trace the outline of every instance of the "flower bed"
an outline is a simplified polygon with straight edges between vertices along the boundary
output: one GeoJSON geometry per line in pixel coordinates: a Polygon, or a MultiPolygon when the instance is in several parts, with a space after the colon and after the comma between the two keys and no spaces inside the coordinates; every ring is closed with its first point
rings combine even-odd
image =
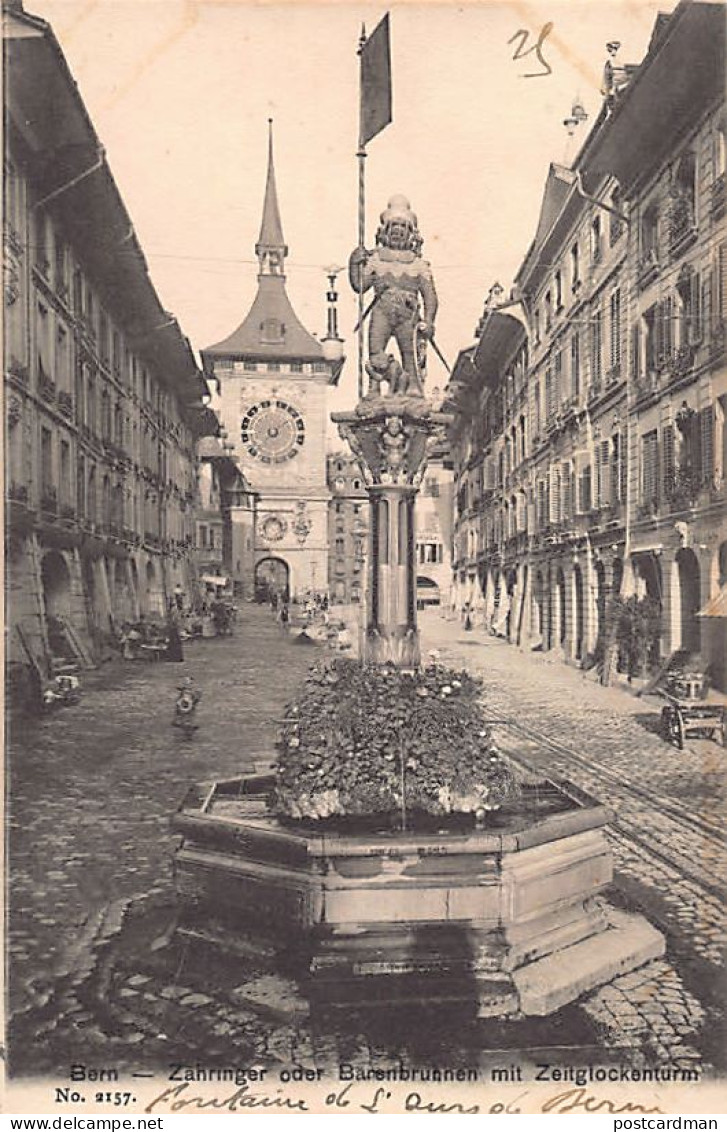
{"type": "Polygon", "coordinates": [[[280,816],[308,820],[334,819],[343,816],[394,818],[404,827],[418,815],[470,815],[481,821],[488,810],[498,809],[516,793],[516,782],[509,764],[497,753],[479,700],[480,684],[468,674],[434,665],[409,674],[392,666],[367,667],[354,660],[336,659],[313,667],[300,696],[287,710],[278,745],[279,755],[274,806],[280,816]]]}

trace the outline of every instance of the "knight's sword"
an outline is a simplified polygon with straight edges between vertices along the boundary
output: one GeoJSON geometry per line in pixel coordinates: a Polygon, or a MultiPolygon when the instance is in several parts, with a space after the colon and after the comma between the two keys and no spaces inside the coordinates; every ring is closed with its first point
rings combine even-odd
{"type": "Polygon", "coordinates": [[[363,312],[360,318],[357,322],[352,333],[357,333],[365,320],[373,310],[379,300],[379,295],[375,295],[372,300],[363,312]]]}
{"type": "Polygon", "coordinates": [[[444,357],[436,342],[432,336],[429,340],[433,349],[440,360],[449,374],[451,374],[451,369],[444,357]]]}

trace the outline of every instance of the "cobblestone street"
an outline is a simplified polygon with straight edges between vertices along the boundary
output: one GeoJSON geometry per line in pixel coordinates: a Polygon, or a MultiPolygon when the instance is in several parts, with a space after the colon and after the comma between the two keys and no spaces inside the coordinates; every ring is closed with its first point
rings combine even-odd
{"type": "Polygon", "coordinates": [[[81,704],[42,719],[12,726],[9,745],[11,814],[10,829],[11,1004],[22,1005],[26,980],[48,969],[76,929],[111,900],[170,887],[170,857],[177,840],[169,831],[169,818],[192,782],[231,775],[253,767],[256,758],[270,758],[280,715],[291,691],[300,683],[311,661],[311,648],[296,647],[274,621],[267,609],[247,606],[239,620],[234,637],[186,642],[184,663],[117,662],[84,676],[81,704]],[[200,727],[190,743],[171,725],[177,683],[187,674],[192,675],[204,695],[197,713],[200,727]]]}
{"type": "MultiPolygon", "coordinates": [[[[29,1063],[28,1043],[33,1043],[33,1066],[55,1066],[62,1050],[85,1051],[86,1060],[112,1058],[120,1065],[141,1045],[148,1061],[164,1057],[166,1034],[183,1037],[189,1055],[243,1056],[324,1066],[337,1058],[389,1058],[412,1048],[412,1034],[347,1020],[346,1027],[309,1025],[293,995],[287,1022],[256,1009],[271,992],[264,974],[253,967],[230,983],[227,972],[188,968],[176,977],[155,966],[154,951],[173,907],[170,862],[175,843],[168,821],[191,782],[232,775],[270,757],[282,708],[319,650],[298,645],[277,626],[266,608],[245,606],[234,637],[187,644],[184,664],[110,665],[85,677],[81,705],[12,728],[10,748],[10,1002],[16,1017],[15,1060],[22,1069],[29,1063]],[[203,690],[198,734],[188,743],[170,725],[176,683],[189,672],[203,690]],[[109,958],[122,924],[149,908],[144,965],[109,958]]],[[[488,1026],[488,1049],[557,1046],[562,1039],[607,1056],[708,1069],[721,1063],[724,920],[719,885],[724,873],[722,748],[700,739],[678,753],[655,733],[660,704],[617,688],[602,689],[572,669],[532,656],[429,612],[422,616],[423,651],[436,647],[445,662],[482,674],[489,709],[501,747],[523,756],[554,777],[566,777],[612,807],[616,878],[609,900],[643,912],[667,935],[667,956],[619,979],[550,1019],[488,1026]]],[[[451,1031],[438,1019],[439,1039],[452,1057],[477,1062],[482,1034],[458,1025],[451,1031]]]]}
{"type": "Polygon", "coordinates": [[[662,1058],[670,1052],[678,1060],[697,1056],[685,1037],[702,1029],[703,1001],[713,1013],[704,1029],[713,1056],[720,1048],[721,1004],[717,997],[723,984],[725,921],[722,885],[726,872],[724,813],[724,750],[711,740],[692,739],[681,752],[658,734],[662,701],[654,696],[637,697],[619,685],[605,689],[591,678],[545,654],[526,653],[478,630],[465,632],[460,622],[430,611],[421,617],[422,651],[437,648],[444,663],[464,667],[483,678],[483,697],[493,718],[507,722],[494,727],[499,746],[534,762],[550,775],[565,777],[613,808],[615,819],[609,834],[613,846],[616,892],[655,922],[667,937],[668,954],[679,970],[660,960],[594,995],[585,1009],[604,1026],[612,1043],[629,1047],[647,1040],[662,1058]]]}

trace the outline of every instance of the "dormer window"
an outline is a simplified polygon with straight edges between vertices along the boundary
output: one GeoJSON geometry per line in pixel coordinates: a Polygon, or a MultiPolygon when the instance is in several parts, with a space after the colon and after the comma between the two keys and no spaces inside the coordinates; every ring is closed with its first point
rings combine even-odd
{"type": "Polygon", "coordinates": [[[646,258],[652,253],[656,253],[658,246],[658,210],[656,204],[652,203],[646,209],[643,216],[641,227],[641,246],[642,258],[646,258]]]}
{"type": "Polygon", "coordinates": [[[591,230],[591,240],[592,262],[595,266],[600,263],[602,259],[602,242],[601,221],[600,216],[596,216],[592,221],[591,230]]]}
{"type": "Polygon", "coordinates": [[[580,263],[579,246],[577,242],[572,245],[570,254],[571,264],[571,284],[573,292],[577,291],[581,285],[580,272],[580,263]]]}
{"type": "MultiPolygon", "coordinates": [[[[623,231],[624,227],[623,220],[613,212],[609,215],[609,240],[611,247],[617,242],[623,231]]],[[[613,192],[611,196],[610,206],[617,212],[621,211],[622,207],[621,195],[620,191],[617,187],[613,192]]]]}
{"type": "Polygon", "coordinates": [[[547,292],[544,299],[545,319],[545,331],[547,332],[551,329],[553,312],[552,307],[552,297],[550,292],[547,292]]]}
{"type": "Polygon", "coordinates": [[[696,159],[693,152],[687,151],[682,155],[677,166],[670,194],[668,221],[670,250],[674,254],[681,251],[692,239],[696,234],[696,159]]]}
{"type": "Polygon", "coordinates": [[[269,318],[263,321],[260,325],[260,336],[261,342],[268,344],[278,344],[284,342],[285,330],[285,326],[279,319],[269,318]]]}

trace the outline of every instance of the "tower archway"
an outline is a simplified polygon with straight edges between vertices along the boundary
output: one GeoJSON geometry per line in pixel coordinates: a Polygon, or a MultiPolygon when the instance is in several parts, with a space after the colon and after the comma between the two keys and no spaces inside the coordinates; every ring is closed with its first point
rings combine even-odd
{"type": "Polygon", "coordinates": [[[281,558],[270,556],[259,561],[255,568],[255,590],[256,600],[261,601],[269,600],[273,595],[288,598],[290,591],[290,570],[288,564],[281,558]]]}

